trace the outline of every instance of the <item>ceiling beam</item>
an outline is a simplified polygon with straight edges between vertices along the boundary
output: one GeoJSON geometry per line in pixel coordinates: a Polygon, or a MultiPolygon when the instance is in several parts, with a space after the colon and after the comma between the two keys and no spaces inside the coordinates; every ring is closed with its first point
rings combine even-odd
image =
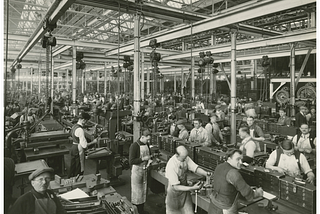
{"type": "MultiPolygon", "coordinates": [[[[118,47],[118,45],[117,44],[109,43],[103,43],[97,42],[75,41],[70,39],[62,38],[59,37],[55,39],[57,40],[57,45],[74,45],[78,47],[98,48],[105,49],[109,49],[118,47]]],[[[18,41],[28,41],[28,36],[17,35],[13,34],[9,34],[8,37],[9,40],[18,41]]],[[[5,39],[6,38],[6,34],[4,34],[5,39]]]]}
{"type": "MultiPolygon", "coordinates": [[[[232,8],[226,12],[222,12],[215,16],[201,21],[196,22],[191,25],[186,25],[169,30],[165,30],[143,38],[141,38],[140,47],[144,47],[148,46],[150,39],[156,38],[159,43],[171,40],[188,36],[191,34],[195,34],[214,29],[227,26],[244,21],[256,18],[262,16],[305,5],[316,2],[316,0],[280,0],[282,1],[266,0],[262,1],[258,0],[253,0],[248,3],[243,7],[238,7],[232,10],[232,8]]],[[[122,46],[119,51],[121,53],[128,51],[133,50],[133,42],[131,42],[126,45],[122,46]]],[[[118,53],[118,49],[114,49],[106,52],[106,55],[112,55],[118,53]]]]}
{"type": "MultiPolygon", "coordinates": [[[[283,35],[272,37],[256,40],[241,42],[237,43],[237,45],[236,49],[239,50],[250,49],[269,46],[278,45],[284,44],[292,42],[299,42],[303,41],[316,39],[316,29],[309,29],[307,30],[303,30],[296,32],[294,32],[283,35]]],[[[222,53],[231,51],[230,44],[223,44],[225,45],[220,45],[205,47],[206,48],[193,49],[192,51],[194,55],[198,55],[199,52],[206,51],[211,51],[212,54],[222,53]]],[[[191,51],[188,51],[182,54],[178,54],[165,57],[164,56],[162,60],[170,60],[186,58],[191,56],[191,51]]]]}
{"type": "MultiPolygon", "coordinates": [[[[47,12],[45,17],[48,18],[50,24],[56,23],[57,21],[71,5],[72,4],[73,4],[75,0],[56,0],[50,7],[47,12]]],[[[40,22],[40,23],[33,33],[23,49],[21,51],[17,58],[13,63],[11,66],[12,67],[24,58],[24,57],[32,48],[44,35],[48,30],[43,28],[43,24],[46,19],[43,19],[43,22],[40,22]]]]}

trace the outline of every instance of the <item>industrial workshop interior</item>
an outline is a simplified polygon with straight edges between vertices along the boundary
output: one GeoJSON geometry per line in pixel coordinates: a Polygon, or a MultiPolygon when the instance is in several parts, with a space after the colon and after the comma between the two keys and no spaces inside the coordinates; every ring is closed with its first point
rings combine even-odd
{"type": "Polygon", "coordinates": [[[316,109],[316,58],[316,0],[3,0],[3,95],[4,154],[3,165],[3,199],[0,213],[11,214],[180,214],[316,214],[316,109]]]}

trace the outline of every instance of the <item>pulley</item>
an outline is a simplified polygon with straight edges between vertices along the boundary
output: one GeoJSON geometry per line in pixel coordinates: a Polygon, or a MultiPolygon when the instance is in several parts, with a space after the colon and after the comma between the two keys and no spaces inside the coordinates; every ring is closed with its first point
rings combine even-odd
{"type": "Polygon", "coordinates": [[[284,104],[288,102],[289,102],[289,92],[285,90],[281,89],[283,90],[279,90],[275,95],[275,97],[278,103],[279,102],[280,104],[284,104]]]}

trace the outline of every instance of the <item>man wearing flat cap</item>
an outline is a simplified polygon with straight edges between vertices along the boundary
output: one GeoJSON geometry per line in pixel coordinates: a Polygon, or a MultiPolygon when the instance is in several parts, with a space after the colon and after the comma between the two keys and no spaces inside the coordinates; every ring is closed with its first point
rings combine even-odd
{"type": "Polygon", "coordinates": [[[183,140],[188,140],[189,136],[189,134],[184,124],[185,124],[186,121],[182,119],[181,119],[177,121],[176,124],[177,126],[180,131],[179,132],[178,138],[182,139],[183,140]]]}
{"type": "Polygon", "coordinates": [[[144,203],[146,202],[147,186],[147,168],[151,161],[151,153],[149,145],[149,142],[151,138],[151,134],[148,129],[144,129],[140,138],[130,146],[129,153],[129,161],[131,168],[131,202],[137,206],[138,212],[140,214],[145,214],[144,207],[144,203]]]}
{"type": "Polygon", "coordinates": [[[69,178],[72,177],[79,175],[83,175],[84,171],[84,167],[85,157],[84,150],[89,146],[98,142],[95,138],[92,142],[88,143],[87,142],[83,128],[82,128],[85,123],[90,119],[90,115],[86,112],[82,112],[79,116],[78,122],[72,127],[71,132],[71,136],[73,140],[73,144],[70,151],[71,159],[69,178]]]}
{"type": "Polygon", "coordinates": [[[48,189],[50,182],[51,178],[53,175],[53,168],[48,167],[38,169],[29,175],[29,179],[31,182],[32,188],[30,191],[19,197],[11,208],[8,214],[65,214],[66,212],[63,207],[60,201],[52,191],[48,189]]]}
{"type": "Polygon", "coordinates": [[[285,140],[280,143],[280,148],[275,150],[270,154],[269,158],[266,163],[266,168],[270,168],[269,169],[278,171],[280,173],[284,173],[290,176],[295,177],[306,177],[306,180],[313,185],[315,176],[304,154],[294,150],[294,145],[291,140],[285,140]],[[305,173],[302,176],[301,173],[305,173]]]}

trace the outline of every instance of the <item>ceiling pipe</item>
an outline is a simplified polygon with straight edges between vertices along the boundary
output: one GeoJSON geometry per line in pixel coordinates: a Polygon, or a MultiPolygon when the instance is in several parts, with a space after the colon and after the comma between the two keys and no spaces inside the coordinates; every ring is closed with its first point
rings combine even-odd
{"type": "Polygon", "coordinates": [[[21,51],[17,58],[13,63],[11,66],[11,68],[13,67],[24,58],[24,57],[37,43],[44,35],[48,30],[49,29],[44,29],[44,24],[47,19],[49,20],[49,24],[53,24],[57,22],[57,21],[65,12],[75,1],[76,0],[55,0],[55,1],[50,7],[45,16],[45,17],[39,24],[24,47],[21,51]]]}

